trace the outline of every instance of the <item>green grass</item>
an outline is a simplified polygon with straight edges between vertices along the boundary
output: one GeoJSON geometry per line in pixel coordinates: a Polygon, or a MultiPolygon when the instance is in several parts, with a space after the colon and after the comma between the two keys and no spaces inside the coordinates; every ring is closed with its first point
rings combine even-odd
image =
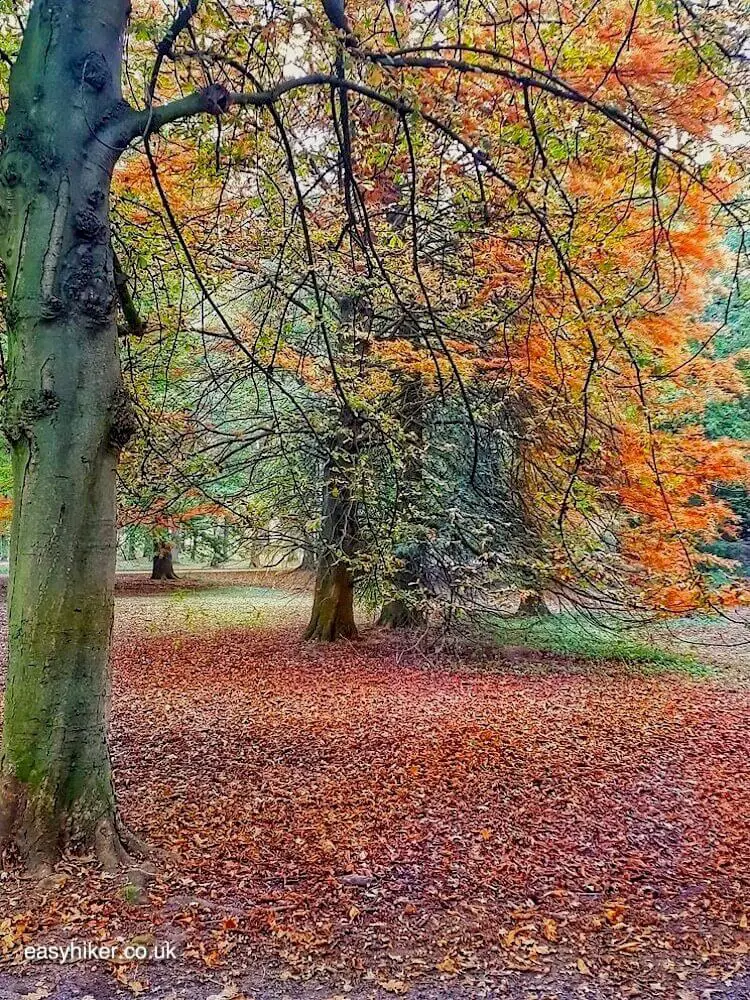
{"type": "Polygon", "coordinates": [[[607,622],[597,625],[572,614],[564,613],[542,617],[516,618],[493,615],[488,624],[491,635],[500,646],[521,648],[561,654],[567,656],[591,660],[617,662],[647,671],[677,671],[700,677],[709,676],[711,669],[700,663],[693,654],[678,652],[654,645],[627,632],[618,622],[607,622]]]}
{"type": "Polygon", "coordinates": [[[144,620],[144,627],[153,634],[160,634],[164,629],[196,633],[235,628],[256,628],[274,624],[285,619],[304,618],[308,610],[309,601],[306,594],[299,595],[269,588],[239,587],[219,587],[204,591],[182,588],[149,599],[150,620],[144,620]]]}

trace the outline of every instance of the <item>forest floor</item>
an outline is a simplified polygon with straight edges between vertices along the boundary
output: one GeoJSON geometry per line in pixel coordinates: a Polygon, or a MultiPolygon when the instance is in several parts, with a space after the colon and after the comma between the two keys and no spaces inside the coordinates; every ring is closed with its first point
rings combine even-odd
{"type": "Polygon", "coordinates": [[[683,622],[675,634],[691,641],[709,673],[674,665],[651,669],[516,648],[461,655],[370,630],[360,641],[330,648],[299,643],[311,596],[295,573],[273,589],[274,578],[217,574],[164,586],[127,576],[118,581],[112,733],[113,758],[124,820],[153,846],[158,871],[144,888],[140,869],[107,877],[90,861],[66,861],[43,883],[24,882],[12,865],[0,874],[0,998],[101,1000],[139,995],[180,1000],[385,998],[402,995],[418,1000],[487,997],[515,1000],[612,1000],[623,997],[750,1000],[750,825],[748,652],[740,623],[683,622]],[[173,961],[39,963],[24,960],[24,949],[72,941],[174,948],[173,961]]]}

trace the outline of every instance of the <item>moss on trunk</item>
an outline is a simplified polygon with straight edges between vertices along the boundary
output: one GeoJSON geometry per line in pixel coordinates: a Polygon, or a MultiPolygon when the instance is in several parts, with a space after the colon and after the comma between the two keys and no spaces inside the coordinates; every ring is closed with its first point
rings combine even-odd
{"type": "Polygon", "coordinates": [[[305,634],[305,638],[328,642],[332,642],[342,638],[356,638],[357,630],[354,618],[353,595],[353,580],[347,566],[340,562],[319,571],[310,623],[305,634]]]}
{"type": "Polygon", "coordinates": [[[357,544],[357,504],[350,487],[350,479],[356,448],[356,434],[344,438],[345,448],[333,449],[326,465],[323,496],[323,512],[321,536],[321,554],[318,561],[313,609],[305,638],[331,642],[341,638],[355,638],[357,633],[354,617],[354,581],[351,567],[357,544]]]}
{"type": "Polygon", "coordinates": [[[126,0],[92,0],[86,5],[67,0],[35,0],[30,13],[20,54],[12,71],[4,146],[0,160],[0,247],[8,278],[9,381],[5,430],[11,444],[15,497],[11,549],[9,608],[9,661],[0,765],[0,841],[14,841],[32,868],[45,867],[64,849],[96,850],[110,868],[124,858],[123,834],[117,817],[107,742],[109,691],[109,646],[112,622],[116,539],[115,492],[117,456],[135,426],[120,372],[109,220],[109,190],[118,150],[99,140],[93,125],[121,112],[121,51],[129,6],[126,0]]]}

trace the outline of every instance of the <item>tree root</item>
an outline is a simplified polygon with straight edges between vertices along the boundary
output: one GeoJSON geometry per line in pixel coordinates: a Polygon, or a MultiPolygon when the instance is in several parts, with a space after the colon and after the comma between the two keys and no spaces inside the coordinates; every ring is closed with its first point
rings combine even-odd
{"type": "Polygon", "coordinates": [[[148,858],[149,852],[145,843],[125,828],[117,816],[113,818],[105,817],[97,824],[94,835],[94,853],[104,870],[110,872],[115,872],[121,869],[139,867],[138,863],[139,859],[148,858]]]}
{"type": "Polygon", "coordinates": [[[358,631],[355,624],[347,620],[342,621],[335,617],[327,618],[320,614],[314,615],[304,634],[304,641],[334,642],[340,639],[347,639],[354,640],[358,638],[358,631]]]}
{"type": "MultiPolygon", "coordinates": [[[[49,877],[64,854],[95,857],[105,871],[113,872],[128,868],[144,868],[141,859],[150,857],[147,845],[124,826],[115,809],[97,820],[85,814],[76,816],[61,814],[53,808],[45,795],[37,791],[32,797],[27,787],[13,778],[4,777],[0,782],[0,852],[11,850],[22,862],[25,879],[38,880],[49,877]]],[[[149,864],[144,870],[154,867],[149,864]]]]}

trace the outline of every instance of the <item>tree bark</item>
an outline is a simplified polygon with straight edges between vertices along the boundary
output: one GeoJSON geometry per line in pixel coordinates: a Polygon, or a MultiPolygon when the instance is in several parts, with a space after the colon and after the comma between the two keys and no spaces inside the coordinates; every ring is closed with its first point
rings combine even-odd
{"type": "Polygon", "coordinates": [[[311,572],[315,571],[317,567],[317,561],[315,557],[315,553],[313,549],[306,546],[303,550],[302,558],[299,569],[304,571],[311,572]]]}
{"type": "Polygon", "coordinates": [[[380,627],[409,630],[419,628],[425,624],[425,617],[422,611],[401,597],[396,597],[384,603],[378,621],[380,627]]]}
{"type": "Polygon", "coordinates": [[[321,554],[318,563],[313,608],[305,638],[331,642],[341,638],[356,638],[357,632],[354,616],[354,583],[351,565],[357,543],[356,512],[356,500],[352,497],[348,473],[349,462],[342,463],[335,454],[327,461],[324,488],[321,554]]]}
{"type": "Polygon", "coordinates": [[[155,550],[153,560],[151,580],[174,580],[178,579],[174,571],[173,562],[173,547],[168,543],[159,543],[155,550]]]}
{"type": "Polygon", "coordinates": [[[12,70],[4,147],[0,161],[0,246],[7,276],[9,355],[9,384],[5,430],[11,445],[15,495],[11,547],[9,614],[10,649],[0,767],[0,842],[14,841],[31,868],[45,868],[64,849],[96,850],[107,868],[125,859],[124,833],[117,817],[107,740],[110,681],[108,664],[116,554],[115,475],[118,453],[135,428],[132,411],[123,386],[118,355],[114,281],[109,229],[109,189],[117,151],[97,139],[93,126],[107,116],[121,114],[121,52],[129,5],[126,0],[36,0],[32,7],[19,56],[12,70]]]}
{"type": "Polygon", "coordinates": [[[332,642],[342,638],[352,639],[357,637],[357,630],[354,618],[353,599],[353,579],[348,566],[340,560],[323,565],[322,559],[318,571],[313,608],[310,621],[304,638],[328,642],[332,642]]]}

